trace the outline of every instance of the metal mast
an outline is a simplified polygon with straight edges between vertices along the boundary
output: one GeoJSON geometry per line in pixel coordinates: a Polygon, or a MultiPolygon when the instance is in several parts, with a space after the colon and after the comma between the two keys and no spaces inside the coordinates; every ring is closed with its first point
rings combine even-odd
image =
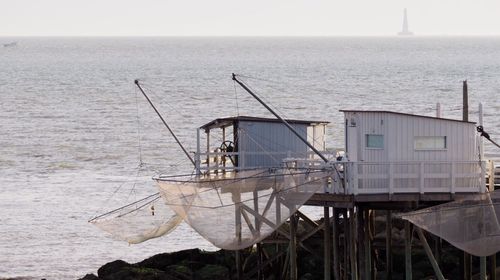
{"type": "Polygon", "coordinates": [[[134,82],[142,93],[148,102],[154,110],[159,117],[163,123],[175,140],[185,154],[192,163],[195,167],[196,166],[195,162],[191,156],[181,143],[169,126],[163,118],[159,112],[150,99],[144,91],[139,83],[140,82],[136,79],[134,82]]]}
{"type": "Polygon", "coordinates": [[[273,110],[262,100],[254,93],[243,83],[236,78],[236,74],[232,73],[232,80],[233,80],[239,84],[242,88],[250,94],[269,111],[277,118],[289,129],[303,142],[322,159],[325,163],[329,162],[329,160],[319,151],[311,144],[301,135],[285,120],[282,118],[273,110]]]}

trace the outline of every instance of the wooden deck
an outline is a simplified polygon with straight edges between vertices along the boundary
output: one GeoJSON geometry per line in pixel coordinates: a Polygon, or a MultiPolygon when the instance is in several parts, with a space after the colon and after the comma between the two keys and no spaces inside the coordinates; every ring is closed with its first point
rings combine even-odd
{"type": "Polygon", "coordinates": [[[469,196],[478,193],[458,193],[454,194],[448,193],[427,193],[423,194],[417,193],[380,194],[366,194],[350,195],[326,193],[316,193],[307,201],[305,205],[312,206],[325,206],[339,208],[351,208],[355,206],[368,206],[372,209],[399,209],[418,208],[424,206],[448,202],[469,196]]]}

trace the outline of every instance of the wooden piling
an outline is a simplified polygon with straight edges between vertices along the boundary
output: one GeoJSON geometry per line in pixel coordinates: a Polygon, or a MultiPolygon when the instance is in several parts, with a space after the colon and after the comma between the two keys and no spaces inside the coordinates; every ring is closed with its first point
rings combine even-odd
{"type": "Polygon", "coordinates": [[[487,279],[486,275],[487,271],[487,264],[486,257],[480,257],[480,280],[485,280],[487,279]]]}
{"type": "Polygon", "coordinates": [[[350,238],[349,231],[348,221],[347,216],[347,208],[343,209],[342,213],[343,217],[344,234],[343,245],[343,262],[344,266],[343,271],[343,278],[341,279],[347,280],[348,278],[349,265],[349,261],[348,257],[349,253],[348,239],[350,238]]]}
{"type": "Polygon", "coordinates": [[[331,278],[331,256],[332,252],[331,239],[330,214],[330,208],[328,207],[324,207],[324,279],[326,280],[330,280],[331,278]]]}
{"type": "Polygon", "coordinates": [[[445,279],[434,257],[431,249],[427,241],[421,228],[417,227],[416,228],[417,233],[426,253],[435,273],[436,276],[438,280],[445,280],[445,279]]]}
{"type": "Polygon", "coordinates": [[[490,267],[489,276],[489,280],[495,280],[497,279],[496,274],[496,254],[493,254],[493,255],[489,257],[489,269],[490,267]]]}
{"type": "Polygon", "coordinates": [[[356,220],[355,215],[356,215],[354,207],[349,210],[349,228],[350,236],[349,240],[350,246],[350,250],[351,272],[351,279],[353,280],[357,280],[358,278],[358,272],[357,265],[358,263],[356,243],[357,236],[356,231],[356,220]]]}
{"type": "Polygon", "coordinates": [[[294,213],[290,218],[290,243],[289,247],[290,257],[290,280],[296,280],[298,279],[297,262],[297,256],[296,252],[297,244],[297,238],[296,234],[297,226],[297,215],[294,213]]]}
{"type": "Polygon", "coordinates": [[[362,213],[363,213],[363,232],[364,238],[363,236],[364,244],[364,268],[365,272],[364,279],[371,280],[372,278],[371,264],[372,262],[371,257],[372,259],[371,250],[371,244],[370,223],[370,211],[369,209],[365,209],[362,213]]]}
{"type": "Polygon", "coordinates": [[[404,239],[405,245],[405,279],[408,280],[412,280],[412,265],[411,256],[412,236],[412,232],[411,225],[409,221],[405,221],[404,223],[405,241],[404,239]]]}
{"type": "Polygon", "coordinates": [[[339,214],[336,208],[334,207],[332,208],[333,222],[333,237],[332,241],[333,251],[333,263],[334,261],[333,271],[334,279],[336,280],[340,280],[340,265],[339,244],[339,235],[340,231],[339,226],[339,214]]]}
{"type": "Polygon", "coordinates": [[[392,212],[391,210],[387,210],[386,219],[386,279],[392,279],[392,212]]]}

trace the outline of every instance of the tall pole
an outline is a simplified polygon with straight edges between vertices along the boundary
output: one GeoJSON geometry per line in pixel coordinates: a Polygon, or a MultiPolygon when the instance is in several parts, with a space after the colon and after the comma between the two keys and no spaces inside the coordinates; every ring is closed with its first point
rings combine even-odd
{"type": "Polygon", "coordinates": [[[467,122],[468,120],[468,87],[467,82],[465,79],[463,82],[463,121],[467,122]]]}
{"type": "Polygon", "coordinates": [[[144,91],[139,83],[140,82],[136,79],[134,82],[137,86],[148,102],[154,110],[158,116],[175,140],[185,154],[195,167],[196,167],[196,163],[195,162],[191,156],[184,147],[166,122],[161,115],[148,96],[144,91]]]}
{"type": "Polygon", "coordinates": [[[262,100],[254,93],[243,83],[237,79],[235,74],[233,72],[232,74],[232,80],[233,80],[239,84],[242,88],[250,94],[260,103],[268,110],[277,118],[288,128],[303,142],[313,151],[325,162],[328,162],[328,159],[311,144],[301,135],[285,120],[282,118],[272,109],[262,100]]]}
{"type": "MultiPolygon", "coordinates": [[[[464,274],[463,278],[464,280],[468,280],[472,278],[472,256],[466,252],[464,250],[464,274]]],[[[468,121],[468,87],[467,82],[465,79],[463,82],[463,117],[462,119],[464,122],[468,121]]]]}

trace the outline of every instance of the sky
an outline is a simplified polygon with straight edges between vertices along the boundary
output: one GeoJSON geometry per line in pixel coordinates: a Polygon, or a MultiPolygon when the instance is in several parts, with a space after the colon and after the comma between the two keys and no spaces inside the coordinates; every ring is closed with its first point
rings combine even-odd
{"type": "Polygon", "coordinates": [[[500,35],[500,0],[243,0],[83,0],[0,0],[0,36],[394,36],[401,28],[404,7],[408,9],[409,29],[417,35],[500,35]]]}

